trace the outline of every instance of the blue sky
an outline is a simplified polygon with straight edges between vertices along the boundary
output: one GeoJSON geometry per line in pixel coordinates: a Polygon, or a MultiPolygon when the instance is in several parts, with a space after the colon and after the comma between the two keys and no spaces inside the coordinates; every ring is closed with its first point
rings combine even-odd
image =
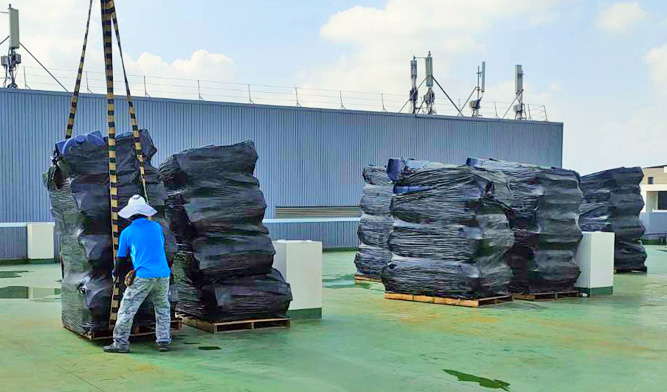
{"type": "MultiPolygon", "coordinates": [[[[539,0],[397,0],[375,1],[352,0],[324,1],[198,1],[116,0],[121,30],[130,73],[141,75],[343,90],[396,93],[396,103],[408,97],[410,56],[433,52],[436,77],[453,97],[465,99],[474,86],[476,66],[482,61],[487,61],[486,111],[492,100],[508,103],[513,99],[513,66],[521,63],[525,69],[526,103],[544,104],[551,120],[565,123],[564,166],[586,173],[616,166],[667,164],[665,133],[667,129],[662,111],[667,105],[667,2],[657,0],[628,1],[539,0]]],[[[62,0],[57,3],[44,0],[13,0],[14,6],[20,9],[23,42],[60,77],[71,78],[75,71],[83,33],[87,0],[62,0]]],[[[99,30],[99,13],[96,0],[90,53],[86,70],[102,71],[99,30]]],[[[26,73],[34,83],[43,82],[42,88],[52,88],[37,73],[36,65],[26,59],[26,73]]],[[[156,91],[174,89],[171,96],[193,94],[193,87],[188,90],[150,85],[156,91]]],[[[439,113],[448,113],[443,96],[436,91],[439,113]]],[[[7,28],[1,19],[0,32],[7,28]]],[[[356,102],[348,98],[347,107],[356,102]]]]}

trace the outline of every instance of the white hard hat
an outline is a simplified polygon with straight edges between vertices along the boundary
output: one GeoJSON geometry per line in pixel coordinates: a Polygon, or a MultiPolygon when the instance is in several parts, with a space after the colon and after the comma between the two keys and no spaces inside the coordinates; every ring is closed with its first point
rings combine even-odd
{"type": "Polygon", "coordinates": [[[145,200],[142,196],[138,195],[133,195],[129,200],[127,205],[119,211],[119,216],[126,219],[134,215],[139,214],[144,215],[149,217],[154,215],[158,212],[154,208],[147,204],[145,200]]]}

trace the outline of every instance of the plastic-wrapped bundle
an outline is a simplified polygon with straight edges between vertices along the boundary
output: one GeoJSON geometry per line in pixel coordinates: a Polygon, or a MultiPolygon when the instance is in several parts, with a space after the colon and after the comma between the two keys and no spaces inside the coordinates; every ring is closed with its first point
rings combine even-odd
{"type": "Polygon", "coordinates": [[[622,167],[582,176],[581,181],[581,188],[584,193],[584,201],[580,209],[580,226],[585,231],[615,232],[615,267],[619,270],[639,270],[645,268],[646,252],[640,240],[644,233],[645,227],[638,217],[644,205],[639,185],[643,177],[643,170],[639,167],[628,168],[622,167]]]}
{"type": "Polygon", "coordinates": [[[387,240],[392,227],[393,221],[390,215],[390,205],[393,192],[393,184],[387,176],[386,168],[382,167],[369,165],[364,168],[362,173],[365,183],[360,205],[363,212],[358,230],[358,237],[360,241],[359,249],[355,257],[355,264],[357,268],[357,273],[367,277],[379,279],[382,270],[390,260],[392,254],[387,249],[387,240]]]}
{"type": "MultiPolygon", "coordinates": [[[[253,176],[257,155],[253,142],[248,141],[230,146],[209,146],[187,150],[170,156],[160,167],[160,172],[168,193],[167,204],[167,216],[179,243],[179,250],[175,265],[175,275],[179,292],[179,311],[196,317],[214,320],[245,319],[250,313],[249,309],[255,307],[254,315],[260,315],[264,305],[264,315],[269,316],[275,313],[276,306],[269,300],[254,305],[244,299],[235,299],[233,304],[228,306],[220,303],[228,284],[238,288],[244,282],[248,284],[261,281],[258,277],[270,274],[275,252],[266,227],[262,223],[266,204],[257,179],[253,176]]],[[[282,287],[282,291],[290,291],[289,285],[279,275],[272,278],[273,285],[282,287]]]]}
{"type": "Polygon", "coordinates": [[[285,317],[292,298],[290,287],[284,280],[281,274],[273,268],[269,274],[255,275],[233,278],[202,286],[198,290],[188,282],[184,284],[185,291],[189,294],[179,302],[179,311],[202,319],[214,321],[228,321],[257,318],[285,317]]]}
{"type": "MultiPolygon", "coordinates": [[[[111,272],[114,263],[111,242],[110,203],[108,169],[107,140],[98,131],[89,134],[78,136],[57,144],[54,163],[44,178],[51,200],[51,210],[56,224],[64,270],[61,295],[63,325],[81,334],[108,329],[112,285],[111,272]]],[[[142,193],[139,171],[132,133],[117,135],[116,141],[119,205],[125,205],[131,196],[142,193]]],[[[158,212],[154,219],[163,224],[168,242],[170,237],[163,220],[165,192],[156,169],[149,163],[156,150],[147,131],[141,130],[140,134],[145,162],[146,183],[150,203],[158,212]]],[[[145,325],[154,323],[150,302],[146,301],[135,318],[135,325],[145,325]]],[[[130,222],[120,220],[121,230],[130,222]]]]}
{"type": "Polygon", "coordinates": [[[505,214],[508,202],[512,199],[506,176],[499,172],[463,166],[434,164],[416,167],[404,166],[398,176],[395,189],[399,192],[392,198],[391,211],[394,221],[394,226],[389,238],[389,248],[393,254],[391,261],[382,273],[382,279],[388,292],[460,298],[478,298],[506,294],[511,273],[502,256],[513,245],[514,237],[505,214]]]}
{"type": "Polygon", "coordinates": [[[583,196],[579,186],[579,175],[574,171],[550,167],[542,167],[533,165],[489,159],[468,158],[467,165],[501,171],[509,177],[513,198],[511,204],[510,224],[515,234],[515,244],[506,255],[506,261],[513,271],[513,276],[510,286],[511,292],[524,293],[545,292],[573,290],[573,286],[580,273],[580,269],[574,260],[575,253],[582,236],[578,223],[579,209],[583,196]]]}

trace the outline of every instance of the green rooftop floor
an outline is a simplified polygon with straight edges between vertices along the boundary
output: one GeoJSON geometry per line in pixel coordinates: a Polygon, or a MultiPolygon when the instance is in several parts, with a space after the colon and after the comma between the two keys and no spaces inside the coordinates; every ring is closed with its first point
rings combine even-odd
{"type": "Polygon", "coordinates": [[[0,308],[0,392],[56,391],[145,391],[269,391],[402,391],[538,391],[643,392],[667,390],[667,246],[649,246],[648,274],[615,275],[615,295],[586,298],[568,298],[550,302],[518,302],[477,309],[384,300],[382,284],[353,285],[353,252],[337,252],[324,254],[324,315],[321,321],[294,321],[290,329],[232,333],[213,335],[187,327],[176,335],[171,353],[158,353],[150,341],[135,342],[129,355],[104,354],[100,345],[83,339],[61,327],[58,294],[60,271],[59,265],[0,266],[0,308]],[[19,299],[30,291],[21,287],[31,287],[32,299],[19,299]]]}

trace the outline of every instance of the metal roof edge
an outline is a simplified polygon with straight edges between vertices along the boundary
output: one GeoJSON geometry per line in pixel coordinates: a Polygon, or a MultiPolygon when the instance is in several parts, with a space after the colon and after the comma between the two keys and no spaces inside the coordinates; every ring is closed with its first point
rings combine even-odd
{"type": "MultiPolygon", "coordinates": [[[[522,120],[476,117],[467,117],[443,115],[434,115],[386,112],[382,111],[358,110],[301,107],[274,105],[241,103],[220,101],[206,101],[186,99],[167,98],[157,97],[133,97],[133,101],[148,101],[159,102],[182,103],[201,105],[228,106],[282,110],[286,109],[295,111],[358,114],[399,117],[412,117],[430,120],[440,120],[444,119],[448,120],[465,121],[490,122],[524,123],[558,125],[563,126],[563,122],[522,120]]],[[[51,90],[0,89],[0,93],[35,95],[71,96],[71,92],[49,91],[51,90]]],[[[107,97],[103,94],[80,93],[80,97],[90,97],[104,99],[107,97]]],[[[114,95],[118,99],[125,99],[126,95],[114,95]]]]}

